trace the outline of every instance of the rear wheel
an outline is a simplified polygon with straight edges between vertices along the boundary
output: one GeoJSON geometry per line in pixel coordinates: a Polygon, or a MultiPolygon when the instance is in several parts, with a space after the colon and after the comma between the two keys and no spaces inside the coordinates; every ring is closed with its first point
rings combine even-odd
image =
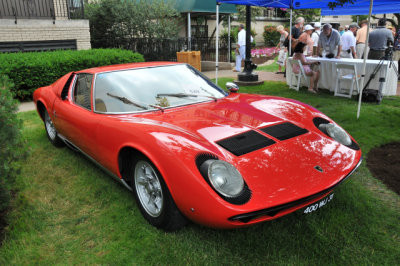
{"type": "Polygon", "coordinates": [[[48,110],[44,110],[44,121],[46,133],[49,140],[54,146],[58,147],[62,147],[66,144],[59,138],[58,134],[57,130],[56,130],[52,121],[47,111],[48,110]]]}
{"type": "Polygon", "coordinates": [[[134,195],[140,210],[145,219],[151,224],[156,227],[168,231],[174,231],[180,229],[186,224],[186,220],[180,212],[175,204],[165,183],[161,175],[155,166],[144,156],[139,156],[132,165],[130,171],[131,182],[134,195]]]}

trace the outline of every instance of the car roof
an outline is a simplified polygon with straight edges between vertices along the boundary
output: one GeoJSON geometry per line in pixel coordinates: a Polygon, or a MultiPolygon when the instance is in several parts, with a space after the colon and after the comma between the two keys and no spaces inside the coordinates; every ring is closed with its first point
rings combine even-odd
{"type": "Polygon", "coordinates": [[[105,72],[120,70],[130,69],[147,67],[164,66],[169,65],[180,64],[182,63],[172,62],[142,62],[138,63],[133,63],[123,64],[104,66],[91,68],[83,70],[77,71],[74,73],[90,73],[94,74],[98,73],[105,72]]]}

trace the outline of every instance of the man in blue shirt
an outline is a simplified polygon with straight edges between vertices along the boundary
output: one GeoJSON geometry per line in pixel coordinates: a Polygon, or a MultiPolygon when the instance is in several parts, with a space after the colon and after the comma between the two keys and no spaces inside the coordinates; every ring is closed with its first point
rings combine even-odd
{"type": "Polygon", "coordinates": [[[337,30],[333,29],[331,24],[325,24],[322,29],[322,33],[319,38],[319,41],[317,49],[317,57],[320,53],[321,48],[322,50],[322,56],[325,57],[332,58],[334,57],[339,59],[340,57],[342,46],[340,33],[337,30]]]}

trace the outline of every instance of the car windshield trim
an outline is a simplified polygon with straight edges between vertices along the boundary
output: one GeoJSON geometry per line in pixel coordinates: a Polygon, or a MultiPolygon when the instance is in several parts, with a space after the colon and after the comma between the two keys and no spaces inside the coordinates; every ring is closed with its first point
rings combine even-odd
{"type": "Polygon", "coordinates": [[[215,96],[203,95],[190,94],[184,93],[160,93],[162,94],[157,94],[157,97],[167,96],[183,98],[188,97],[204,97],[212,99],[215,101],[219,98],[213,97],[215,96]]]}
{"type": "MultiPolygon", "coordinates": [[[[95,103],[96,84],[97,78],[99,74],[103,74],[115,72],[121,72],[133,70],[170,67],[185,65],[196,75],[204,79],[206,83],[215,88],[216,91],[220,92],[223,96],[220,98],[209,95],[203,95],[205,94],[197,95],[194,94],[189,96],[198,97],[204,97],[208,99],[176,105],[166,107],[154,104],[143,104],[143,106],[147,106],[147,109],[140,110],[124,111],[116,112],[118,111],[102,111],[96,110],[95,104],[92,109],[94,113],[110,115],[132,114],[141,113],[152,112],[156,110],[163,112],[167,109],[197,104],[201,104],[212,100],[216,102],[219,99],[223,99],[230,94],[224,90],[217,85],[212,82],[209,78],[202,73],[193,68],[191,65],[182,63],[175,63],[177,64],[159,65],[153,66],[133,67],[125,69],[104,71],[99,72],[94,74],[93,84],[92,86],[93,92],[92,94],[93,100],[95,103]],[[149,109],[148,107],[153,107],[149,109]]],[[[190,97],[188,96],[181,96],[184,97],[190,97]]],[[[138,103],[140,106],[140,102],[135,102],[138,103]]],[[[173,93],[169,94],[173,96],[173,93]]],[[[122,95],[118,97],[123,97],[122,95]]]]}

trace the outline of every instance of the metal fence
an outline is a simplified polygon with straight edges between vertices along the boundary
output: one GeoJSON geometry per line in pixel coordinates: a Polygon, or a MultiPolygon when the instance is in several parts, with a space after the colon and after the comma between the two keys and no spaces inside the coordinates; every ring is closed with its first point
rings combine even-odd
{"type": "Polygon", "coordinates": [[[0,18],[12,18],[16,20],[19,19],[51,19],[55,20],[57,17],[61,17],[71,19],[84,19],[84,5],[83,0],[0,0],[0,18]]]}
{"type": "MultiPolygon", "coordinates": [[[[192,51],[201,51],[201,61],[215,61],[216,57],[216,47],[215,38],[209,38],[190,38],[190,44],[188,38],[181,38],[173,40],[169,39],[161,39],[139,38],[134,39],[127,48],[140,53],[143,55],[146,61],[177,61],[176,52],[188,50],[190,46],[192,51]]],[[[228,42],[220,38],[219,45],[219,61],[226,62],[230,59],[228,49],[228,42]]]]}

